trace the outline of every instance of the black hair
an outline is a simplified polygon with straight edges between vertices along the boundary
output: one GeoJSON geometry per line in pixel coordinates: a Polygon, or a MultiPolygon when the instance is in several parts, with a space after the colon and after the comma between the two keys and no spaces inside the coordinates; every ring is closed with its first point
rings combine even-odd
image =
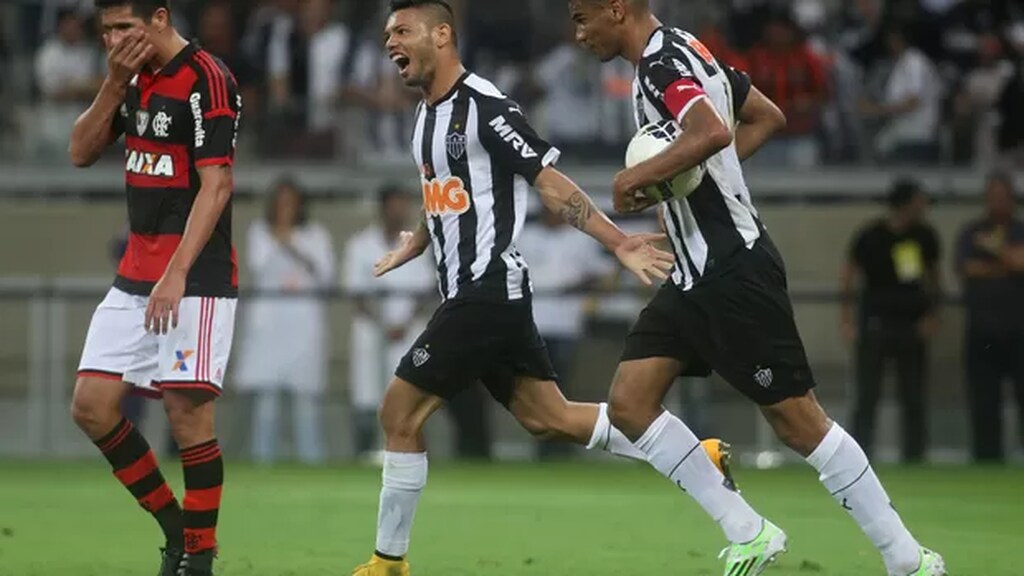
{"type": "Polygon", "coordinates": [[[378,191],[378,205],[380,210],[383,211],[386,205],[394,199],[399,198],[409,200],[410,196],[402,186],[396,183],[389,183],[382,186],[378,191]]]}
{"type": "Polygon", "coordinates": [[[911,204],[916,198],[924,193],[923,188],[919,182],[910,178],[900,178],[894,182],[889,192],[887,201],[890,208],[894,210],[899,210],[911,204]]]}
{"type": "Polygon", "coordinates": [[[445,0],[390,0],[389,8],[391,13],[410,8],[433,8],[438,15],[440,23],[448,24],[452,30],[452,40],[454,45],[458,46],[458,36],[455,26],[455,16],[454,11],[450,4],[445,0]]]}
{"type": "Polygon", "coordinates": [[[304,226],[308,221],[308,217],[307,196],[302,188],[294,178],[286,176],[279,179],[271,188],[267,198],[264,215],[266,220],[269,225],[273,226],[276,222],[278,199],[282,191],[286,189],[292,190],[296,193],[299,204],[295,226],[304,226]]]}
{"type": "Polygon", "coordinates": [[[97,10],[126,6],[130,6],[134,15],[147,19],[151,18],[156,11],[161,8],[170,11],[170,4],[171,0],[94,0],[94,5],[97,10]]]}
{"type": "Polygon", "coordinates": [[[394,12],[405,9],[432,5],[445,9],[452,18],[454,18],[454,11],[449,3],[445,0],[390,0],[390,12],[394,12]]]}

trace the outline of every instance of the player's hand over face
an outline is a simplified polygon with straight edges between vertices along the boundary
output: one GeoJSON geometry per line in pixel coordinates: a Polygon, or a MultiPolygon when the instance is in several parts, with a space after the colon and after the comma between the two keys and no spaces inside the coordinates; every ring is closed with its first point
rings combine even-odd
{"type": "Polygon", "coordinates": [[[389,252],[375,264],[373,272],[375,277],[380,277],[386,274],[392,270],[402,266],[416,255],[413,249],[413,243],[414,233],[406,231],[401,233],[399,245],[396,249],[389,252]]]}
{"type": "Polygon", "coordinates": [[[639,234],[628,237],[615,251],[616,256],[624,266],[632,272],[646,285],[652,285],[651,277],[663,280],[668,277],[667,273],[674,268],[674,258],[672,254],[658,249],[652,243],[666,239],[665,234],[639,234]]]}
{"type": "Polygon", "coordinates": [[[143,31],[134,31],[125,35],[118,44],[114,45],[108,52],[108,75],[111,80],[121,85],[127,85],[132,79],[155,54],[155,49],[143,31]]]}
{"type": "Polygon", "coordinates": [[[178,325],[180,303],[185,291],[186,279],[185,275],[168,271],[154,287],[151,293],[145,316],[145,329],[149,332],[157,334],[166,334],[178,325]]]}

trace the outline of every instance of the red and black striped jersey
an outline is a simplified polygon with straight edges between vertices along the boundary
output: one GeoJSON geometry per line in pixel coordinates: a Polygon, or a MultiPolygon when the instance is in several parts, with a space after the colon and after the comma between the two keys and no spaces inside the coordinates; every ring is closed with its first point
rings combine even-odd
{"type": "MultiPolygon", "coordinates": [[[[241,99],[233,75],[220,60],[192,43],[156,73],[146,69],[132,80],[119,114],[114,119],[115,134],[125,134],[126,186],[130,233],[127,249],[119,265],[114,286],[129,293],[148,296],[164,272],[183,235],[188,217],[201,186],[198,169],[205,166],[232,165],[241,109],[241,99]]],[[[232,209],[230,199],[207,244],[195,261],[187,277],[185,296],[232,297],[237,295],[237,267],[231,232],[232,209]]]]}

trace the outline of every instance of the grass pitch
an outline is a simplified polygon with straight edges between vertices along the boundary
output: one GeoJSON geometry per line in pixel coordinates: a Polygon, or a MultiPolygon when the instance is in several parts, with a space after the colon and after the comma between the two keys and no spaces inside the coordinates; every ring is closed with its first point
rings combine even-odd
{"type": "MultiPolygon", "coordinates": [[[[722,566],[716,557],[724,542],[717,527],[680,491],[645,466],[624,464],[452,465],[433,465],[416,521],[410,557],[414,576],[503,575],[515,576],[718,575],[722,566]]],[[[345,576],[372,553],[380,470],[353,467],[317,469],[287,467],[264,469],[229,462],[221,519],[219,575],[226,576],[345,576]]],[[[0,576],[151,576],[156,570],[161,539],[157,527],[102,465],[0,462],[0,576]]],[[[953,576],[1021,576],[1024,572],[1016,553],[1024,544],[1023,469],[882,468],[879,472],[901,514],[922,542],[943,553],[953,576]]],[[[807,467],[770,471],[737,470],[743,493],[758,509],[788,531],[791,549],[767,575],[884,576],[880,559],[843,510],[832,501],[807,467]]],[[[165,471],[180,497],[180,474],[176,463],[166,462],[165,471]]]]}

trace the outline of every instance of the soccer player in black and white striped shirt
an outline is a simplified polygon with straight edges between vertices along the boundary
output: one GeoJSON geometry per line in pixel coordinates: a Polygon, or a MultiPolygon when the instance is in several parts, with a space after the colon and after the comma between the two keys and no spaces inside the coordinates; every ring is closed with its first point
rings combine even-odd
{"type": "Polygon", "coordinates": [[[634,98],[638,128],[653,122],[676,123],[683,131],[663,153],[618,174],[613,185],[617,210],[637,212],[657,203],[640,192],[704,163],[707,170],[702,183],[686,198],[668,198],[658,206],[677,261],[671,278],[645,310],[629,335],[610,395],[612,422],[633,440],[654,467],[693,497],[720,524],[730,544],[726,553],[726,576],[758,575],[786,546],[786,534],[755,512],[739,494],[729,489],[686,425],[662,407],[664,396],[679,374],[705,375],[713,370],[759,405],[781,440],[808,460],[834,497],[854,518],[881,553],[890,576],[934,576],[946,573],[941,557],[921,547],[902,523],[858,443],[826,415],[813,394],[814,381],[793,316],[782,259],[760,222],[744,180],[740,162],[753,154],[786,120],[777,107],[754,87],[747,76],[718,61],[695,36],[663,25],[651,12],[648,0],[569,0],[577,41],[605,62],[622,56],[635,65],[634,98]]]}
{"type": "Polygon", "coordinates": [[[479,381],[531,432],[542,438],[564,439],[637,459],[641,455],[627,438],[611,427],[605,405],[568,402],[561,393],[546,348],[533,321],[528,266],[514,244],[525,222],[529,187],[537,188],[544,203],[574,226],[598,240],[647,285],[652,277],[666,279],[673,256],[650,245],[662,235],[627,236],[614,225],[573,182],[553,168],[560,154],[533,131],[519,107],[485,79],[465,71],[458,57],[452,9],[442,0],[393,0],[385,32],[387,50],[407,85],[420,89],[425,97],[416,114],[412,152],[421,175],[425,219],[416,233],[406,233],[400,246],[376,265],[375,274],[381,275],[419,256],[432,245],[443,303],[397,369],[395,378],[386,391],[380,411],[386,444],[376,550],[370,562],[355,569],[356,576],[393,576],[408,574],[407,552],[414,513],[427,476],[427,459],[421,428],[429,417],[447,399],[479,381]]]}

